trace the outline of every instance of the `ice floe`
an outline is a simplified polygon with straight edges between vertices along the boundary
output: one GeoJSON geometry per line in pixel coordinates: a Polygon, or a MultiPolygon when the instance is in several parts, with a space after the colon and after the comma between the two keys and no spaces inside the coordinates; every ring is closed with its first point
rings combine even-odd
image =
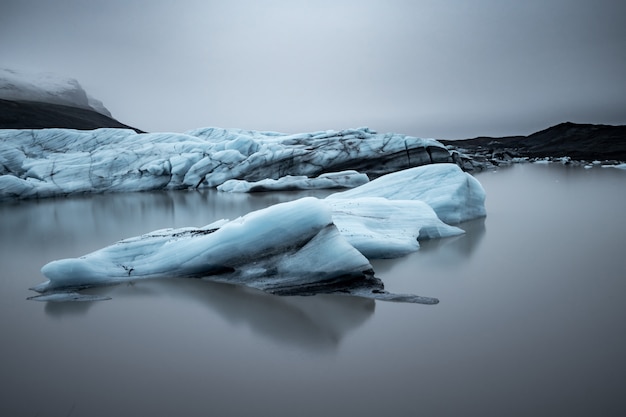
{"type": "Polygon", "coordinates": [[[379,197],[364,197],[351,199],[326,199],[325,202],[331,207],[333,222],[348,241],[352,245],[368,258],[392,258],[402,256],[419,249],[418,239],[426,239],[447,237],[459,235],[464,233],[463,229],[445,224],[439,219],[433,209],[424,202],[416,200],[391,200],[379,197]]]}
{"type": "Polygon", "coordinates": [[[166,229],[127,239],[81,257],[53,261],[43,267],[42,272],[49,280],[32,288],[43,295],[32,298],[44,301],[81,300],[76,291],[81,289],[151,278],[198,278],[247,286],[275,294],[289,295],[294,294],[338,293],[377,299],[432,304],[437,303],[437,299],[407,294],[391,294],[385,291],[382,282],[377,278],[367,258],[351,245],[334,224],[332,210],[325,201],[309,197],[295,201],[278,204],[231,221],[224,220],[199,228],[166,229]]]}
{"type": "Polygon", "coordinates": [[[600,165],[604,168],[614,168],[624,170],[626,170],[626,163],[620,163],[620,164],[602,165],[600,165]]]}
{"type": "Polygon", "coordinates": [[[453,224],[485,216],[485,193],[484,189],[478,180],[469,174],[464,172],[456,164],[433,164],[400,171],[383,176],[356,188],[349,190],[332,194],[326,199],[351,199],[359,197],[382,197],[392,200],[420,200],[431,206],[440,219],[446,223],[453,224]]]}

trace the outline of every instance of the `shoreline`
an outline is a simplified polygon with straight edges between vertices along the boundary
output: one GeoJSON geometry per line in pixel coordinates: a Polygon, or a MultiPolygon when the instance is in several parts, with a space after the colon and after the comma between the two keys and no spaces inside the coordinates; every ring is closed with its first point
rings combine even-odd
{"type": "Polygon", "coordinates": [[[493,169],[499,166],[522,162],[550,161],[583,166],[605,165],[616,166],[626,162],[626,126],[619,126],[584,124],[566,122],[527,136],[515,136],[498,138],[488,137],[460,140],[440,140],[453,154],[454,161],[467,171],[480,171],[486,169],[493,169]]]}

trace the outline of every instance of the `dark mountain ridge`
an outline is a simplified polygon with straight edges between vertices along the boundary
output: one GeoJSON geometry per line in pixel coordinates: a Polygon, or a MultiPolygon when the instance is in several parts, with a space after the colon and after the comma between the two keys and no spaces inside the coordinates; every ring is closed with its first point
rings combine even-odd
{"type": "MultiPolygon", "coordinates": [[[[506,154],[510,157],[522,157],[535,158],[567,156],[575,160],[613,160],[626,161],[626,125],[580,124],[565,122],[527,136],[491,137],[481,137],[459,140],[440,140],[444,145],[448,145],[472,156],[490,157],[506,154]]],[[[83,130],[90,130],[100,128],[128,128],[142,134],[140,129],[127,125],[96,111],[77,107],[33,101],[0,99],[0,129],[26,129],[65,128],[83,130]]]]}
{"type": "Polygon", "coordinates": [[[94,110],[64,105],[32,101],[0,99],[0,129],[32,129],[55,128],[64,128],[82,130],[90,130],[100,128],[127,128],[142,133],[139,129],[127,125],[94,110]]]}
{"type": "Polygon", "coordinates": [[[443,144],[452,146],[470,154],[494,154],[508,152],[511,156],[535,158],[552,157],[569,157],[575,160],[613,160],[626,161],[626,125],[580,124],[565,122],[527,136],[493,137],[478,137],[473,139],[457,140],[440,140],[443,144]]]}

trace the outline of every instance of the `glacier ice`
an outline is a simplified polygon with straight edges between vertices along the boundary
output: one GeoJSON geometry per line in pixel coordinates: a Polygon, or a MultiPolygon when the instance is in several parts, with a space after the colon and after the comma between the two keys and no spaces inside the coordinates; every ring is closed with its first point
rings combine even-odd
{"type": "Polygon", "coordinates": [[[231,221],[224,220],[199,228],[166,229],[124,240],[81,257],[53,261],[42,267],[42,272],[49,280],[32,288],[44,296],[43,300],[77,298],[76,291],[89,287],[109,285],[141,279],[174,277],[201,278],[219,282],[243,285],[276,294],[295,294],[338,293],[378,299],[432,304],[437,303],[436,299],[407,294],[391,294],[385,291],[382,282],[375,277],[369,260],[350,244],[333,223],[332,211],[324,200],[308,197],[296,201],[274,205],[231,221]]]}
{"type": "Polygon", "coordinates": [[[321,174],[353,170],[373,177],[420,165],[452,161],[450,154],[442,144],[432,139],[425,139],[392,133],[380,134],[365,128],[293,134],[214,128],[195,129],[186,133],[152,133],[140,134],[128,129],[108,129],[85,131],[66,129],[18,130],[0,129],[0,200],[56,196],[78,193],[132,191],[216,187],[232,179],[252,182],[294,176],[316,177],[321,174]]]}
{"type": "Polygon", "coordinates": [[[348,241],[352,245],[368,258],[393,258],[402,256],[419,249],[418,239],[426,239],[447,237],[459,235],[465,233],[462,229],[448,225],[440,220],[432,208],[422,201],[416,200],[391,200],[380,197],[363,197],[350,199],[325,199],[326,204],[331,208],[333,222],[348,241]]]}
{"type": "Polygon", "coordinates": [[[369,182],[369,178],[366,175],[353,170],[339,172],[322,174],[315,178],[311,178],[304,176],[293,176],[289,175],[276,179],[266,179],[254,182],[232,179],[225,182],[217,187],[218,190],[226,192],[246,192],[269,191],[302,190],[327,189],[344,188],[353,188],[369,182]]]}
{"type": "Polygon", "coordinates": [[[479,181],[469,174],[462,171],[456,164],[444,164],[427,165],[391,173],[353,189],[332,194],[326,199],[351,199],[359,197],[383,197],[393,200],[420,200],[432,207],[442,221],[449,224],[455,224],[476,218],[486,216],[485,204],[485,192],[479,181]]]}

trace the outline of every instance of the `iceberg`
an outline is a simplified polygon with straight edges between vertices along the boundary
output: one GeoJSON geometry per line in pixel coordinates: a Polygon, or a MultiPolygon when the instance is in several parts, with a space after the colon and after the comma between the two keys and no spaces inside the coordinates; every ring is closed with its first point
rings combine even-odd
{"type": "Polygon", "coordinates": [[[440,220],[432,208],[422,201],[416,200],[390,200],[380,197],[362,197],[351,199],[325,199],[326,204],[330,207],[334,223],[347,241],[369,259],[399,257],[418,250],[420,246],[418,240],[456,236],[465,233],[462,229],[448,225],[440,220]]]}
{"type": "Polygon", "coordinates": [[[332,211],[324,200],[308,197],[302,199],[269,207],[231,221],[222,220],[200,228],[165,229],[124,240],[81,257],[52,261],[42,267],[42,274],[49,279],[31,289],[42,294],[32,299],[46,301],[81,300],[79,290],[92,287],[111,285],[143,279],[158,278],[196,278],[241,285],[280,295],[310,295],[320,293],[336,293],[383,300],[436,304],[438,299],[408,294],[392,294],[385,291],[382,281],[374,276],[374,272],[367,258],[350,244],[333,223],[332,211]]]}
{"type": "Polygon", "coordinates": [[[217,187],[218,190],[226,192],[248,192],[271,191],[310,190],[320,189],[353,188],[369,182],[368,176],[353,170],[334,173],[330,173],[322,174],[315,178],[311,178],[304,176],[293,176],[289,175],[276,179],[268,179],[252,182],[232,179],[225,182],[217,187]]]}
{"type": "Polygon", "coordinates": [[[327,197],[328,200],[341,199],[352,199],[360,197],[382,197],[392,200],[420,200],[429,205],[443,222],[450,224],[457,224],[469,220],[485,216],[486,212],[484,203],[486,195],[484,189],[478,180],[469,174],[463,171],[455,164],[444,163],[427,165],[391,173],[376,179],[368,183],[346,191],[334,193],[327,197]]]}
{"type": "Polygon", "coordinates": [[[614,164],[608,165],[600,165],[604,168],[614,168],[624,170],[626,170],[626,163],[619,163],[619,164],[612,165],[614,164]]]}
{"type": "Polygon", "coordinates": [[[419,138],[393,133],[380,134],[367,128],[292,134],[213,128],[196,129],[185,133],[138,133],[129,129],[104,128],[88,131],[65,129],[0,129],[0,200],[38,198],[79,193],[92,193],[177,189],[214,188],[230,180],[253,182],[295,176],[317,177],[323,174],[353,170],[372,178],[396,171],[427,164],[452,162],[450,152],[437,140],[419,138]]]}

